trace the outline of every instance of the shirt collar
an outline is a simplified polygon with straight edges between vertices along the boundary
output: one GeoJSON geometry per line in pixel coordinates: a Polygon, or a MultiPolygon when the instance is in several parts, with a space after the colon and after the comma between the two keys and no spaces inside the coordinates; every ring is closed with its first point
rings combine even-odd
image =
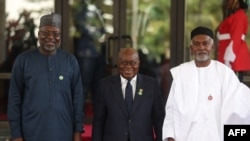
{"type": "MultiPolygon", "coordinates": [[[[121,81],[123,83],[127,83],[128,80],[123,77],[120,75],[121,81]]],[[[131,81],[131,83],[136,81],[137,77],[137,75],[136,75],[131,79],[130,83],[131,81]]]]}

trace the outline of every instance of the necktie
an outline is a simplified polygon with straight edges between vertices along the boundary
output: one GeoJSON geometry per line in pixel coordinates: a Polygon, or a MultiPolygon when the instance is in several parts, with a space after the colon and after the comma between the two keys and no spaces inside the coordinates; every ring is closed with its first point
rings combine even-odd
{"type": "Polygon", "coordinates": [[[133,98],[132,87],[130,83],[130,80],[128,80],[127,85],[125,91],[125,100],[128,113],[130,113],[132,108],[133,98]]]}

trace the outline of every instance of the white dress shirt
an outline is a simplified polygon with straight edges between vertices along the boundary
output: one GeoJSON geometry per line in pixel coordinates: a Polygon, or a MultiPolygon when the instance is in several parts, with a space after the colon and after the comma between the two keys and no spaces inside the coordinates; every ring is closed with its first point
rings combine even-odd
{"type": "MultiPolygon", "coordinates": [[[[123,77],[120,75],[121,79],[122,90],[124,99],[125,99],[125,90],[127,83],[128,80],[123,77]]],[[[134,98],[136,86],[137,74],[136,76],[132,78],[130,82],[132,87],[133,93],[133,100],[134,98]]]]}

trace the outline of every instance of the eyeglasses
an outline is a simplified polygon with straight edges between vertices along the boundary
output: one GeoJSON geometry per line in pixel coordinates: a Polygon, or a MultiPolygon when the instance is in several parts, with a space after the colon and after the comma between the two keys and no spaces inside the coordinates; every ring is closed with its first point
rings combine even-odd
{"type": "Polygon", "coordinates": [[[132,66],[132,67],[137,65],[137,62],[135,61],[129,61],[131,62],[127,61],[122,61],[118,63],[120,64],[119,65],[122,67],[129,65],[132,66]]]}
{"type": "Polygon", "coordinates": [[[43,31],[39,31],[40,35],[44,37],[49,37],[47,36],[51,35],[56,38],[61,36],[59,35],[62,33],[58,32],[53,32],[43,31]]]}

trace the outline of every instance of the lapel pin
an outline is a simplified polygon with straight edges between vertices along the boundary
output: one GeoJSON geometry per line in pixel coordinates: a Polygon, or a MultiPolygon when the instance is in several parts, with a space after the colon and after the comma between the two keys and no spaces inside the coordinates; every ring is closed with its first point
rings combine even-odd
{"type": "Polygon", "coordinates": [[[208,100],[212,100],[213,98],[211,94],[208,96],[208,100]]]}
{"type": "Polygon", "coordinates": [[[64,77],[61,75],[59,76],[59,80],[63,80],[64,77]]]}
{"type": "Polygon", "coordinates": [[[138,95],[142,95],[143,93],[143,89],[139,89],[138,95]]]}

